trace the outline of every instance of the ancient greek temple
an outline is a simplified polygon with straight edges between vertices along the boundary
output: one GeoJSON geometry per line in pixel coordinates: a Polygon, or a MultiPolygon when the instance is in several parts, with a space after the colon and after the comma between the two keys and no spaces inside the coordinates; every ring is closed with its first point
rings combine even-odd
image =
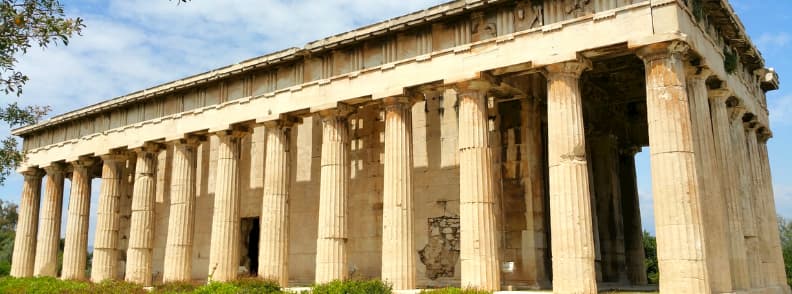
{"type": "Polygon", "coordinates": [[[27,157],[20,170],[25,177],[13,256],[12,276],[59,276],[64,279],[119,279],[142,284],[197,280],[225,281],[251,275],[276,280],[285,287],[342,279],[383,279],[399,290],[457,286],[490,290],[551,289],[555,293],[587,293],[647,285],[641,218],[636,179],[635,153],[649,152],[661,293],[790,293],[784,273],[766,143],[772,137],[765,92],[778,89],[778,75],[768,67],[727,0],[458,0],[285,50],[115,98],[13,131],[23,139],[27,157]],[[87,271],[89,217],[96,217],[91,268],[87,271]],[[58,274],[58,242],[63,224],[66,232],[62,269],[58,274]],[[98,189],[97,216],[89,216],[93,189],[98,189]],[[68,205],[67,223],[61,224],[62,205],[68,205]],[[66,178],[71,184],[64,202],[66,178]]]}

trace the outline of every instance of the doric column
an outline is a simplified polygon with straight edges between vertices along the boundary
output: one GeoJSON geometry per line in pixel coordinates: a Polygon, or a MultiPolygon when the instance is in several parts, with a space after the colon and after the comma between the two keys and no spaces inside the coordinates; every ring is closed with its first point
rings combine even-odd
{"type": "Polygon", "coordinates": [[[598,217],[596,224],[600,238],[600,244],[602,252],[602,271],[603,281],[627,283],[626,263],[624,241],[624,227],[622,214],[620,185],[618,181],[619,174],[618,149],[618,141],[616,136],[608,133],[592,135],[590,149],[592,153],[590,162],[593,167],[594,190],[596,197],[596,213],[598,217]]]}
{"type": "Polygon", "coordinates": [[[241,194],[239,184],[239,162],[241,150],[241,139],[247,134],[247,130],[227,130],[215,133],[219,140],[216,169],[214,203],[210,251],[209,276],[212,281],[218,281],[222,282],[236,279],[239,265],[240,211],[241,194]]]}
{"type": "Polygon", "coordinates": [[[289,276],[288,268],[289,228],[290,168],[291,164],[290,141],[290,133],[294,122],[285,117],[280,120],[265,122],[266,134],[266,141],[264,173],[259,249],[258,272],[259,277],[275,280],[283,287],[288,286],[289,276]]]}
{"type": "Polygon", "coordinates": [[[591,66],[589,62],[581,60],[554,64],[546,67],[548,84],[548,150],[551,236],[552,252],[553,287],[554,293],[597,293],[593,220],[588,165],[587,160],[581,95],[579,85],[579,78],[583,71],[591,66]]]}
{"type": "Polygon", "coordinates": [[[43,170],[31,168],[21,173],[24,177],[24,183],[18,211],[18,220],[16,228],[14,247],[12,257],[11,276],[19,278],[33,276],[34,268],[34,260],[36,253],[36,243],[37,237],[39,208],[41,193],[41,181],[44,174],[43,170]]]}
{"type": "Polygon", "coordinates": [[[787,283],[787,278],[785,268],[778,227],[776,207],[775,202],[767,147],[766,142],[771,136],[767,133],[758,134],[758,155],[757,162],[760,166],[761,178],[762,180],[760,184],[763,188],[761,197],[765,200],[765,209],[762,213],[768,217],[766,225],[767,235],[767,247],[769,251],[769,257],[772,261],[771,268],[768,272],[768,279],[772,281],[771,285],[780,290],[781,293],[792,293],[792,291],[787,283]]]}
{"type": "Polygon", "coordinates": [[[195,218],[197,151],[200,141],[195,137],[189,137],[174,142],[170,191],[170,205],[165,252],[165,261],[163,275],[163,282],[186,282],[191,281],[192,273],[192,259],[195,218]]]}
{"type": "Polygon", "coordinates": [[[749,200],[755,214],[755,222],[757,234],[757,256],[759,260],[759,267],[760,273],[758,274],[761,278],[760,283],[760,288],[766,288],[774,285],[773,275],[775,268],[770,254],[769,245],[769,235],[767,223],[770,219],[776,218],[776,215],[767,213],[764,187],[762,184],[762,176],[757,135],[759,124],[755,121],[746,122],[746,146],[747,151],[746,158],[747,171],[751,185],[751,196],[749,200]]]}
{"type": "Polygon", "coordinates": [[[152,253],[154,245],[155,214],[154,209],[156,197],[156,173],[159,146],[151,144],[135,150],[137,157],[135,168],[134,182],[131,209],[130,232],[127,254],[125,281],[150,286],[152,282],[152,253]]]}
{"type": "Polygon", "coordinates": [[[101,185],[98,204],[94,248],[92,263],[91,282],[99,282],[110,279],[115,279],[117,268],[119,221],[119,204],[122,191],[121,188],[123,178],[122,173],[128,156],[119,154],[102,155],[103,164],[101,185]]]}
{"type": "Polygon", "coordinates": [[[706,209],[703,209],[703,220],[704,236],[706,241],[707,263],[711,288],[714,293],[729,293],[734,292],[731,279],[731,273],[729,261],[729,240],[727,236],[727,213],[725,192],[721,183],[721,178],[718,173],[720,169],[716,154],[706,81],[711,73],[707,68],[689,67],[686,77],[687,88],[692,126],[692,133],[695,137],[694,148],[696,163],[697,177],[702,202],[706,204],[706,209]]]}
{"type": "Polygon", "coordinates": [[[648,282],[646,273],[645,256],[643,241],[643,231],[641,218],[639,194],[637,184],[635,161],[635,154],[640,151],[640,147],[630,147],[621,150],[619,158],[619,169],[620,187],[624,225],[625,257],[626,257],[627,273],[630,283],[634,285],[646,285],[648,282]]]}
{"type": "Polygon", "coordinates": [[[82,159],[71,163],[72,168],[71,189],[69,199],[66,233],[63,256],[62,279],[67,280],[81,280],[85,278],[87,251],[87,245],[89,225],[89,219],[91,196],[91,181],[90,168],[94,165],[94,160],[90,159],[82,159]]]}
{"type": "Polygon", "coordinates": [[[347,253],[346,249],[347,233],[347,211],[348,187],[350,172],[349,152],[350,144],[347,116],[351,111],[349,106],[340,105],[338,109],[325,110],[320,112],[323,133],[322,138],[318,232],[315,279],[316,283],[323,283],[335,280],[342,280],[347,278],[347,253]]]}
{"type": "Polygon", "coordinates": [[[391,97],[384,100],[385,115],[384,148],[383,220],[382,245],[382,280],[392,283],[394,290],[406,290],[415,288],[416,275],[415,268],[416,254],[414,240],[414,216],[413,183],[412,120],[412,102],[407,97],[391,97]]]}
{"type": "Polygon", "coordinates": [[[55,163],[43,169],[46,171],[46,178],[44,196],[41,207],[36,252],[34,272],[34,276],[46,276],[55,277],[57,273],[59,247],[64,183],[64,166],[59,163],[55,163]]]}
{"type": "MultiPolygon", "coordinates": [[[[546,285],[548,281],[545,263],[546,246],[540,246],[541,242],[546,239],[546,234],[544,222],[545,185],[544,164],[544,145],[542,133],[542,107],[538,97],[535,96],[521,101],[521,138],[522,152],[521,161],[526,209],[525,213],[526,229],[523,234],[522,250],[523,264],[523,270],[527,272],[526,277],[536,286],[546,285]]],[[[538,89],[541,85],[533,85],[532,88],[538,89]]]]}
{"type": "Polygon", "coordinates": [[[727,217],[727,235],[729,248],[728,257],[730,267],[732,286],[735,290],[748,289],[749,285],[746,253],[742,225],[742,212],[737,185],[739,181],[734,166],[734,160],[732,156],[732,149],[729,113],[726,103],[731,94],[728,90],[723,89],[709,91],[710,105],[715,152],[717,156],[718,171],[715,175],[723,179],[722,185],[725,197],[727,217]]]}
{"type": "Polygon", "coordinates": [[[759,248],[759,244],[755,212],[752,204],[753,192],[753,184],[751,179],[752,175],[749,168],[748,157],[748,153],[746,141],[746,130],[744,125],[743,118],[746,112],[745,108],[739,105],[735,105],[731,110],[731,143],[733,147],[731,158],[735,170],[738,177],[735,182],[738,186],[739,203],[742,214],[742,227],[746,248],[747,266],[750,288],[757,288],[761,287],[762,274],[761,265],[758,253],[759,248]]]}
{"type": "Polygon", "coordinates": [[[705,256],[705,241],[703,231],[701,188],[697,181],[697,171],[695,161],[694,138],[687,92],[683,55],[688,49],[687,45],[681,42],[673,42],[653,44],[639,50],[638,55],[645,61],[646,75],[648,128],[650,143],[650,156],[657,239],[657,250],[660,272],[660,291],[664,293],[710,293],[709,279],[705,256]]]}
{"type": "Polygon", "coordinates": [[[498,247],[493,180],[492,153],[488,140],[487,92],[491,85],[484,81],[468,81],[457,85],[459,104],[459,141],[460,197],[460,216],[461,246],[460,250],[462,287],[493,291],[500,290],[500,269],[498,255],[498,247]]]}

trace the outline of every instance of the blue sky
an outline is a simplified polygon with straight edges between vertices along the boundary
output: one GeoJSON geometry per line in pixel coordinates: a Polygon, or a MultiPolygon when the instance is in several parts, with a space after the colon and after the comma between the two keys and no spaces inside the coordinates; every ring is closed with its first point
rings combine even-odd
{"type": "MultiPolygon", "coordinates": [[[[194,1],[186,5],[164,0],[75,0],[63,2],[69,15],[83,17],[87,26],[82,37],[76,37],[68,47],[51,47],[44,51],[35,49],[20,58],[19,68],[30,77],[22,98],[3,97],[3,103],[19,100],[23,104],[44,104],[52,106],[55,115],[138,90],[289,47],[301,46],[307,42],[444,2],[436,0],[332,0],[312,1],[270,0],[194,1]]],[[[792,48],[791,2],[787,0],[731,0],[732,4],[767,61],[767,66],[775,68],[781,77],[782,89],[768,94],[774,136],[769,145],[777,207],[780,215],[792,219],[792,152],[787,151],[792,145],[792,87],[785,88],[784,80],[792,75],[792,61],[786,57],[792,48]]],[[[648,156],[642,151],[637,159],[641,205],[645,230],[654,231],[648,156]]],[[[19,202],[22,178],[14,174],[0,191],[0,199],[19,202]]],[[[97,204],[95,194],[91,206],[93,218],[97,204]]],[[[92,244],[94,219],[92,218],[90,240],[92,244]]],[[[8,135],[8,129],[0,129],[0,135],[8,135]]],[[[66,192],[63,205],[67,208],[68,196],[66,192]]],[[[65,233],[65,210],[63,229],[65,233]]]]}

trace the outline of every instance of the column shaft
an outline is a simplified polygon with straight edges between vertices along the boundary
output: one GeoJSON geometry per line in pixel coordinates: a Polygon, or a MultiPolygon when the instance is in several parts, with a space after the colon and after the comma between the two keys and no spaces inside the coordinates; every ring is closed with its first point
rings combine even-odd
{"type": "Polygon", "coordinates": [[[734,166],[735,161],[732,156],[732,148],[729,115],[726,103],[729,94],[722,91],[711,92],[710,108],[712,119],[712,127],[715,140],[715,150],[717,155],[719,171],[716,175],[723,179],[723,189],[725,197],[728,224],[727,229],[727,234],[729,249],[728,255],[731,273],[732,287],[736,290],[745,289],[749,287],[745,241],[743,235],[741,206],[739,202],[739,191],[736,184],[738,183],[737,176],[734,166]]]}
{"type": "Polygon", "coordinates": [[[762,212],[768,217],[766,225],[768,246],[769,253],[769,257],[772,261],[772,265],[771,273],[768,274],[768,279],[772,281],[775,287],[780,289],[782,293],[792,293],[787,282],[784,260],[779,234],[776,207],[772,183],[772,179],[766,142],[769,137],[762,135],[759,142],[758,151],[759,155],[757,160],[760,167],[763,190],[761,196],[765,201],[765,210],[762,212]]]}
{"type": "Polygon", "coordinates": [[[619,172],[622,199],[622,208],[624,219],[624,235],[627,272],[628,278],[631,284],[636,285],[646,285],[648,281],[646,273],[645,256],[643,241],[643,231],[641,218],[639,194],[637,184],[635,161],[635,153],[640,149],[636,148],[631,148],[622,152],[619,159],[620,163],[619,172]]]}
{"type": "Polygon", "coordinates": [[[150,286],[152,282],[152,253],[154,245],[155,214],[154,209],[156,197],[156,178],[155,174],[158,157],[156,147],[145,147],[141,150],[138,150],[131,208],[131,221],[127,257],[125,281],[150,286]]]}
{"type": "Polygon", "coordinates": [[[696,180],[698,175],[695,160],[694,138],[686,85],[684,62],[681,55],[688,49],[686,45],[680,42],[654,44],[643,48],[639,52],[645,63],[646,73],[648,129],[651,149],[651,167],[657,239],[657,250],[660,272],[660,291],[666,293],[710,293],[709,278],[706,264],[702,209],[701,188],[696,180]]]}
{"type": "Polygon", "coordinates": [[[12,256],[11,276],[20,278],[33,276],[38,226],[38,218],[41,193],[41,184],[43,172],[37,169],[31,169],[22,173],[24,177],[24,183],[20,203],[18,210],[18,219],[15,236],[14,249],[12,256]]]}
{"type": "Polygon", "coordinates": [[[414,209],[412,176],[413,172],[412,131],[412,114],[411,103],[405,98],[386,98],[385,102],[384,163],[383,210],[382,255],[382,280],[390,282],[395,290],[407,290],[416,288],[415,266],[416,254],[414,240],[414,209]]]}
{"type": "Polygon", "coordinates": [[[261,215],[261,230],[259,248],[258,275],[263,278],[275,280],[283,287],[288,286],[289,276],[288,268],[289,238],[289,207],[291,154],[290,153],[290,132],[291,124],[283,121],[266,123],[266,160],[264,168],[264,180],[261,215]]]}
{"type": "Polygon", "coordinates": [[[707,263],[712,291],[716,293],[730,293],[734,291],[732,284],[729,257],[729,240],[727,234],[727,213],[725,192],[718,173],[720,169],[716,154],[712,123],[706,81],[710,73],[705,69],[694,68],[687,76],[687,89],[692,126],[692,133],[695,137],[694,148],[698,181],[702,202],[707,204],[707,208],[703,210],[703,218],[704,236],[706,241],[707,263]]]}
{"type": "Polygon", "coordinates": [[[173,150],[170,199],[170,206],[165,254],[165,264],[163,274],[163,282],[181,282],[190,281],[192,276],[192,259],[195,217],[197,152],[198,141],[188,139],[175,142],[173,150]]]}
{"type": "Polygon", "coordinates": [[[34,276],[46,276],[53,277],[57,276],[58,264],[58,255],[60,239],[62,206],[63,200],[64,178],[64,167],[60,164],[55,164],[45,168],[47,175],[45,185],[44,198],[42,202],[39,225],[34,272],[34,276]]]}
{"type": "MultiPolygon", "coordinates": [[[[546,245],[541,243],[546,240],[544,220],[545,182],[543,153],[545,148],[542,136],[542,110],[538,97],[522,100],[522,126],[522,156],[521,160],[526,210],[525,214],[526,224],[526,229],[523,235],[522,250],[523,264],[523,270],[527,272],[527,279],[536,286],[547,285],[548,277],[546,271],[545,261],[546,245]]],[[[532,88],[539,88],[540,85],[533,85],[532,88]]]]}
{"type": "Polygon", "coordinates": [[[122,179],[122,174],[127,157],[123,155],[107,155],[102,157],[103,163],[102,176],[97,214],[97,220],[92,265],[91,282],[99,282],[110,279],[115,279],[116,275],[117,267],[119,223],[119,205],[121,194],[122,179]]]}
{"type": "Polygon", "coordinates": [[[617,144],[617,138],[611,134],[601,134],[593,137],[590,141],[592,154],[590,163],[593,167],[594,188],[596,197],[596,213],[598,217],[597,223],[602,251],[602,272],[603,280],[607,282],[627,282],[624,240],[624,227],[621,206],[621,196],[618,170],[619,166],[617,144]]]}
{"type": "Polygon", "coordinates": [[[735,182],[738,185],[740,210],[742,211],[742,226],[746,249],[747,265],[750,288],[760,288],[762,284],[761,263],[759,256],[759,242],[756,221],[756,217],[752,203],[753,191],[752,173],[749,167],[746,134],[743,119],[744,110],[738,107],[732,112],[731,129],[733,152],[731,158],[738,177],[735,182]]]}
{"type": "Polygon", "coordinates": [[[87,245],[89,225],[89,219],[91,196],[91,177],[88,171],[94,162],[90,160],[81,160],[71,163],[73,168],[69,201],[66,233],[63,256],[62,279],[81,280],[85,278],[87,251],[87,245]]]}
{"type": "Polygon", "coordinates": [[[342,280],[347,278],[347,252],[346,248],[347,234],[347,213],[348,185],[350,172],[349,153],[350,140],[346,115],[339,110],[331,110],[321,113],[323,133],[322,138],[319,213],[315,279],[317,283],[323,283],[335,280],[342,280]]]}
{"type": "Polygon", "coordinates": [[[472,288],[493,291],[500,290],[500,269],[498,257],[498,246],[495,210],[495,199],[493,183],[492,151],[489,145],[486,93],[490,84],[479,81],[472,81],[461,84],[458,91],[459,102],[459,131],[460,197],[460,219],[461,243],[460,256],[462,270],[461,274],[462,286],[472,288]]]}
{"type": "Polygon", "coordinates": [[[595,263],[594,233],[591,196],[589,182],[589,171],[586,153],[585,135],[582,104],[579,85],[580,74],[589,66],[584,62],[567,62],[548,66],[548,148],[550,207],[553,279],[553,293],[597,293],[597,281],[595,263]]]}
{"type": "Polygon", "coordinates": [[[237,131],[224,131],[216,134],[219,139],[215,183],[215,191],[209,269],[209,276],[212,281],[228,281],[236,279],[240,262],[239,244],[240,240],[240,209],[239,162],[241,150],[241,139],[245,133],[237,131]]]}

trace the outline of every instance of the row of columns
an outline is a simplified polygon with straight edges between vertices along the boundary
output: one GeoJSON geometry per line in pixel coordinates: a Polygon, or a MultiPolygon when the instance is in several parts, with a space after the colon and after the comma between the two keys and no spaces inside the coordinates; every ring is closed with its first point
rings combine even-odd
{"type": "MultiPolygon", "coordinates": [[[[749,215],[775,215],[769,178],[766,147],[755,127],[745,133],[741,113],[730,119],[723,96],[715,95],[709,104],[704,72],[688,73],[682,54],[688,49],[682,42],[650,45],[637,51],[646,64],[647,103],[658,251],[663,293],[708,293],[775,285],[783,276],[777,232],[773,235],[775,221],[766,218],[748,227],[749,215]],[[722,185],[719,177],[740,185],[722,185]],[[748,271],[760,272],[747,281],[748,271]],[[712,212],[703,209],[703,205],[712,205],[712,212]],[[751,257],[749,251],[764,248],[751,257]]],[[[592,65],[582,59],[545,66],[548,88],[548,154],[553,287],[556,293],[597,293],[597,276],[589,166],[588,162],[579,76],[592,65]]],[[[460,206],[462,286],[490,290],[500,289],[500,279],[492,155],[488,136],[487,95],[490,83],[476,80],[457,84],[459,109],[460,206]]],[[[411,101],[403,96],[384,99],[385,118],[382,277],[397,289],[415,289],[414,210],[413,206],[411,101]]],[[[319,111],[322,122],[321,180],[316,262],[316,283],[347,278],[347,230],[350,165],[349,160],[350,135],[347,117],[355,108],[342,104],[336,108],[319,111]]],[[[289,173],[290,159],[289,131],[294,121],[286,118],[265,123],[267,134],[258,275],[288,284],[289,173]]],[[[42,171],[26,171],[12,271],[13,276],[54,275],[64,171],[59,165],[47,168],[47,186],[40,224],[38,214],[42,171]]],[[[235,279],[238,271],[240,210],[239,163],[242,138],[250,129],[237,128],[215,133],[219,140],[209,270],[210,280],[223,281],[235,279]]],[[[201,138],[190,137],[174,142],[170,211],[163,281],[190,280],[195,217],[196,148],[201,138]]],[[[126,281],[151,285],[151,254],[153,246],[156,144],[136,149],[135,175],[126,281]]],[[[103,155],[102,179],[91,280],[96,281],[114,278],[118,251],[119,210],[125,154],[103,155]]],[[[72,163],[73,172],[63,278],[83,279],[90,189],[89,160],[72,163]]],[[[623,253],[633,258],[613,261],[635,273],[643,271],[643,265],[634,263],[643,252],[634,235],[640,235],[640,215],[624,215],[631,225],[625,227],[623,253]]],[[[625,191],[635,191],[633,151],[618,155],[626,175],[610,175],[634,180],[621,182],[625,191]]],[[[638,207],[637,195],[622,195],[623,207],[638,207]]],[[[628,279],[639,283],[647,277],[633,273],[628,279]]]]}

